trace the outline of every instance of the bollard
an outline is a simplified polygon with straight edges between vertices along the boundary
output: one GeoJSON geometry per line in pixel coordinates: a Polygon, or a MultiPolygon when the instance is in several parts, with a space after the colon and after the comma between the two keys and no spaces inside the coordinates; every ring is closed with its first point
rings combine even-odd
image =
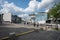
{"type": "Polygon", "coordinates": [[[9,33],[9,40],[16,40],[16,37],[15,32],[11,32],[13,33],[9,33]]]}

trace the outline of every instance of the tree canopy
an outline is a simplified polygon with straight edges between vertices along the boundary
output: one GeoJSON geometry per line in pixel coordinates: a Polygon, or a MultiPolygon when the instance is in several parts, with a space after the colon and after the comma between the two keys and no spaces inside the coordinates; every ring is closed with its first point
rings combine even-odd
{"type": "Polygon", "coordinates": [[[52,14],[54,19],[55,17],[56,19],[60,17],[60,2],[58,3],[57,3],[49,10],[48,15],[48,17],[49,19],[52,14]]]}

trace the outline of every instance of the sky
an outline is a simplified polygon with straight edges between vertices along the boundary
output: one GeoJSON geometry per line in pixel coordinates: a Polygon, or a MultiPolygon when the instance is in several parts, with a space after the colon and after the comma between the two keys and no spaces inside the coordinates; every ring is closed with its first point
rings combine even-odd
{"type": "Polygon", "coordinates": [[[40,12],[48,12],[50,8],[54,7],[53,6],[56,2],[60,2],[60,0],[0,0],[0,13],[9,13],[9,12],[13,14],[14,16],[14,14],[20,16],[20,17],[27,16],[29,15],[27,14],[30,14],[40,12]]]}

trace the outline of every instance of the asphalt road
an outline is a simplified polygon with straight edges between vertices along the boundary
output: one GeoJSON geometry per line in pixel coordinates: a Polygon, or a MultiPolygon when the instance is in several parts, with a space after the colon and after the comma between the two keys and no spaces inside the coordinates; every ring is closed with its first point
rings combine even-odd
{"type": "Polygon", "coordinates": [[[10,35],[8,34],[14,32],[17,34],[24,32],[31,30],[32,29],[22,28],[10,28],[4,27],[0,27],[0,38],[2,38],[10,35]]]}
{"type": "Polygon", "coordinates": [[[60,31],[38,31],[40,32],[35,32],[28,34],[21,36],[16,39],[21,40],[60,40],[60,31]]]}
{"type": "MultiPolygon", "coordinates": [[[[60,31],[43,31],[39,30],[39,32],[32,32],[32,33],[21,36],[17,37],[16,40],[60,40],[60,31]]],[[[2,38],[9,35],[9,33],[14,32],[17,34],[23,32],[31,30],[31,28],[20,28],[22,27],[18,28],[12,28],[6,27],[7,26],[7,25],[5,25],[5,28],[4,26],[3,28],[1,24],[0,31],[0,38],[2,38]]],[[[11,26],[12,27],[12,25],[9,25],[8,26],[11,26]]],[[[15,26],[17,27],[17,25],[15,26]]]]}

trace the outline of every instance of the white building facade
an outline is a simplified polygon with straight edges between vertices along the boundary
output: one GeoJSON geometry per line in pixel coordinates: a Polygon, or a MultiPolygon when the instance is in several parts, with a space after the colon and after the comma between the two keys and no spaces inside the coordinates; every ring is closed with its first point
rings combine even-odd
{"type": "Polygon", "coordinates": [[[39,12],[36,16],[35,21],[40,22],[38,23],[42,24],[46,23],[47,17],[47,13],[45,12],[39,12]]]}
{"type": "Polygon", "coordinates": [[[12,17],[11,13],[3,13],[3,21],[6,21],[11,22],[12,17]]]}
{"type": "Polygon", "coordinates": [[[33,18],[35,19],[31,19],[33,23],[35,21],[37,23],[42,24],[46,23],[47,17],[47,13],[45,12],[38,12],[38,13],[34,15],[36,16],[32,15],[33,16],[34,16],[33,18]]]}

